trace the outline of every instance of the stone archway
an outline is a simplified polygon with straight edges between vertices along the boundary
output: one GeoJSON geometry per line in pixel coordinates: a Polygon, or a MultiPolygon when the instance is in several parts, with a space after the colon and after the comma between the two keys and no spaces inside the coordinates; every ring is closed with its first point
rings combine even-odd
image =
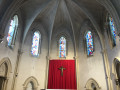
{"type": "Polygon", "coordinates": [[[11,63],[9,59],[10,58],[5,57],[7,58],[3,58],[0,62],[0,90],[6,90],[7,86],[8,78],[9,74],[11,71],[11,63]]]}
{"type": "Polygon", "coordinates": [[[37,90],[37,88],[39,85],[37,79],[34,77],[32,76],[28,78],[23,85],[23,90],[29,90],[30,87],[32,90],[37,90]]]}
{"type": "Polygon", "coordinates": [[[115,58],[113,62],[112,71],[114,73],[115,77],[115,82],[117,90],[120,90],[120,59],[119,58],[115,58]]]}
{"type": "Polygon", "coordinates": [[[86,90],[101,90],[100,86],[98,84],[94,79],[90,78],[87,82],[85,86],[86,90]]]}

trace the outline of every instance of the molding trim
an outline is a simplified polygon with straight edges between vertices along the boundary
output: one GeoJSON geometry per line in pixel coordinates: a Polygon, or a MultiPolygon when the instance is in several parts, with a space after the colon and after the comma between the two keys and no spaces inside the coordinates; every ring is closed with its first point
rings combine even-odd
{"type": "Polygon", "coordinates": [[[12,66],[9,58],[7,57],[3,58],[0,62],[0,66],[4,63],[6,63],[8,68],[7,77],[8,77],[10,72],[12,72],[12,66]]]}
{"type": "Polygon", "coordinates": [[[92,82],[95,86],[96,88],[96,90],[101,90],[101,88],[97,82],[92,78],[90,78],[87,82],[85,86],[86,90],[91,90],[92,89],[91,86],[92,82]]]}
{"type": "Polygon", "coordinates": [[[23,85],[23,87],[24,89],[22,90],[26,90],[29,83],[32,82],[34,86],[34,88],[33,86],[34,90],[38,90],[37,89],[39,85],[37,79],[34,77],[32,76],[28,78],[23,85]]]}

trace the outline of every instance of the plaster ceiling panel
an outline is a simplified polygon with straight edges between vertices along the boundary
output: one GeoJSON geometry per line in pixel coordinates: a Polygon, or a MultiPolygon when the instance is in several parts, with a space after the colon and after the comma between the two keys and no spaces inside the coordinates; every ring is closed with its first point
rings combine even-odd
{"type": "Polygon", "coordinates": [[[36,0],[28,0],[30,1],[26,1],[28,2],[24,4],[21,8],[23,13],[26,18],[30,18],[31,17],[35,15],[33,14],[39,14],[42,9],[45,8],[45,5],[46,7],[49,2],[49,0],[38,0],[40,1],[36,0]]]}
{"type": "Polygon", "coordinates": [[[103,14],[104,8],[100,3],[95,0],[73,0],[76,1],[86,8],[93,16],[95,20],[96,18],[96,21],[100,22],[100,19],[103,14]]]}
{"type": "Polygon", "coordinates": [[[120,0],[110,0],[113,5],[118,13],[120,17],[120,0]]]}
{"type": "Polygon", "coordinates": [[[80,7],[70,0],[66,0],[66,2],[70,16],[73,27],[74,33],[75,42],[78,42],[79,38],[78,40],[79,36],[80,33],[79,33],[81,26],[86,19],[88,19],[86,15],[85,16],[84,12],[81,11],[80,7]]]}
{"type": "Polygon", "coordinates": [[[37,16],[36,21],[40,22],[44,27],[47,31],[48,34],[50,34],[50,32],[51,32],[53,27],[54,21],[56,14],[58,6],[58,3],[60,2],[53,0],[41,13],[37,16]]]}
{"type": "Polygon", "coordinates": [[[64,0],[60,0],[59,7],[58,7],[55,19],[54,25],[54,29],[55,31],[58,27],[62,26],[60,27],[66,27],[67,28],[68,26],[68,29],[71,25],[71,21],[70,20],[68,11],[65,3],[64,0]]]}
{"type": "Polygon", "coordinates": [[[29,29],[31,25],[35,19],[39,14],[50,2],[50,0],[30,0],[26,2],[21,8],[22,13],[24,17],[24,32],[23,43],[24,41],[26,36],[29,29]]]}
{"type": "Polygon", "coordinates": [[[74,43],[74,33],[71,23],[71,19],[67,8],[65,0],[60,0],[60,1],[57,11],[56,15],[53,29],[52,36],[55,36],[53,35],[57,33],[58,32],[64,31],[61,29],[67,30],[67,31],[70,35],[74,43]],[[60,30],[62,31],[57,31],[60,30]]]}
{"type": "Polygon", "coordinates": [[[2,18],[2,17],[7,9],[9,7],[13,0],[0,0],[0,22],[2,18]]]}
{"type": "MultiPolygon", "coordinates": [[[[85,20],[87,19],[86,15],[82,12],[78,5],[77,5],[69,0],[67,0],[66,4],[67,4],[68,9],[71,19],[74,29],[74,32],[78,34],[78,32],[80,28],[81,25],[84,21],[85,20]]],[[[76,34],[75,33],[75,35],[76,35],[76,34]]]]}

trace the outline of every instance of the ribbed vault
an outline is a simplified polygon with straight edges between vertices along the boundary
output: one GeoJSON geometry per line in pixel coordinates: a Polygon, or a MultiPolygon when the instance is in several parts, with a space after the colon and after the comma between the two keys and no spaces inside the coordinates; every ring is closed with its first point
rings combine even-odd
{"type": "MultiPolygon", "coordinates": [[[[71,36],[73,43],[74,49],[76,52],[77,45],[80,29],[85,20],[90,20],[93,25],[97,31],[99,36],[100,34],[101,36],[101,28],[102,28],[101,24],[103,16],[104,11],[105,8],[101,5],[95,0],[90,1],[88,0],[33,0],[29,0],[23,5],[22,5],[21,9],[24,15],[24,30],[23,45],[27,34],[30,29],[30,27],[32,24],[32,23],[36,22],[36,21],[41,23],[46,31],[47,34],[49,39],[49,44],[48,46],[50,49],[52,37],[61,27],[68,31],[71,36]]],[[[48,54],[50,52],[49,50],[48,54]]],[[[76,56],[76,53],[75,54],[76,56]]]]}

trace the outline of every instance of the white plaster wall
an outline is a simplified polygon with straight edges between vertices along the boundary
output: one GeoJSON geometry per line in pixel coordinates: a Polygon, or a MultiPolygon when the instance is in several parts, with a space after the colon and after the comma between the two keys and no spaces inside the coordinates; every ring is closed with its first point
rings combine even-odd
{"type": "Polygon", "coordinates": [[[113,71],[112,73],[112,68],[113,70],[112,66],[114,58],[118,57],[119,59],[120,57],[120,40],[118,39],[120,39],[117,35],[116,40],[117,45],[114,47],[112,49],[109,41],[110,39],[109,40],[108,35],[106,31],[105,30],[105,35],[104,33],[105,39],[105,43],[108,56],[109,65],[110,67],[111,78],[113,83],[113,86],[114,90],[116,90],[115,79],[115,75],[113,71]]]}
{"type": "Polygon", "coordinates": [[[31,30],[30,31],[28,34],[26,39],[25,42],[23,49],[23,53],[20,60],[21,60],[20,63],[19,74],[17,79],[16,90],[23,90],[23,85],[28,78],[32,76],[36,78],[39,84],[38,89],[38,90],[46,88],[45,86],[46,74],[47,76],[46,71],[46,66],[47,62],[46,58],[48,51],[48,41],[47,36],[44,31],[44,30],[40,24],[35,26],[33,24],[33,26],[35,30],[39,30],[41,34],[41,44],[40,48],[41,46],[40,50],[41,48],[40,52],[41,50],[39,57],[35,57],[31,56],[31,51],[30,53],[31,49],[32,41],[33,34],[31,30]]]}
{"type": "MultiPolygon", "coordinates": [[[[12,69],[12,70],[9,75],[8,80],[7,86],[7,90],[10,90],[11,88],[13,79],[14,71],[17,59],[17,55],[19,47],[20,43],[19,45],[21,33],[21,27],[20,29],[21,25],[17,26],[20,28],[18,28],[16,37],[15,44],[13,49],[11,49],[8,47],[7,46],[7,37],[9,28],[10,20],[9,20],[7,25],[6,26],[4,34],[5,35],[3,39],[3,43],[0,43],[0,62],[3,58],[8,57],[9,58],[11,63],[12,69]]],[[[20,22],[19,23],[20,25],[20,22]]]]}
{"type": "MultiPolygon", "coordinates": [[[[107,87],[105,73],[104,62],[103,57],[101,51],[101,46],[100,41],[98,37],[94,31],[92,31],[94,41],[94,45],[95,49],[94,54],[93,56],[87,57],[87,54],[84,49],[85,48],[87,47],[84,45],[83,38],[85,37],[80,37],[80,41],[79,45],[78,56],[77,58],[79,63],[78,62],[79,69],[78,74],[79,76],[78,75],[79,79],[78,80],[79,86],[78,86],[80,90],[86,90],[85,85],[86,87],[87,81],[91,78],[92,78],[98,83],[101,88],[101,90],[107,90],[107,87]]],[[[81,28],[83,29],[87,28],[85,27],[86,28],[81,28]]]]}

